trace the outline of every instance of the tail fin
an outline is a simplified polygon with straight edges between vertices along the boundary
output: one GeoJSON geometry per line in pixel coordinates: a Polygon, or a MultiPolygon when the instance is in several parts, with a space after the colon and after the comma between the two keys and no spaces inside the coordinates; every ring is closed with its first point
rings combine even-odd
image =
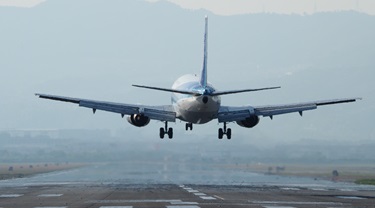
{"type": "Polygon", "coordinates": [[[201,73],[200,85],[204,88],[206,88],[207,84],[207,53],[208,35],[208,18],[206,15],[205,20],[205,26],[204,43],[204,54],[203,67],[201,73]]]}

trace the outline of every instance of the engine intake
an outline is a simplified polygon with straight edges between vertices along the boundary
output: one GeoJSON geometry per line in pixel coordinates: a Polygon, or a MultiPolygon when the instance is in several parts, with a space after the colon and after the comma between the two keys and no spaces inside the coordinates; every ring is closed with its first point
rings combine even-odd
{"type": "Polygon", "coordinates": [[[130,115],[127,119],[128,122],[133,125],[138,127],[142,127],[147,125],[150,121],[150,118],[146,116],[139,114],[134,114],[130,115]]]}
{"type": "Polygon", "coordinates": [[[242,127],[251,128],[255,126],[259,123],[259,119],[260,120],[258,116],[253,115],[249,117],[244,120],[239,121],[235,122],[242,127]]]}

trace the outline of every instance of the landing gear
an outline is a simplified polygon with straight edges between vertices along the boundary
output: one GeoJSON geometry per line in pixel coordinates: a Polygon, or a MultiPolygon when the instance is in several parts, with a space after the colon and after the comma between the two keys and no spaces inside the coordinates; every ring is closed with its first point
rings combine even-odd
{"type": "Polygon", "coordinates": [[[226,124],[226,122],[224,122],[224,128],[219,128],[218,133],[218,138],[221,139],[222,139],[224,134],[225,135],[227,136],[227,139],[231,139],[231,135],[232,133],[230,128],[227,129],[226,124]]]}
{"type": "Polygon", "coordinates": [[[172,128],[168,128],[168,122],[165,122],[165,126],[164,128],[160,128],[159,135],[161,139],[163,139],[165,134],[167,134],[169,139],[172,139],[173,137],[173,130],[172,128]]]}
{"type": "Polygon", "coordinates": [[[186,123],[185,127],[186,131],[190,130],[188,129],[193,130],[193,124],[191,123],[186,123]]]}

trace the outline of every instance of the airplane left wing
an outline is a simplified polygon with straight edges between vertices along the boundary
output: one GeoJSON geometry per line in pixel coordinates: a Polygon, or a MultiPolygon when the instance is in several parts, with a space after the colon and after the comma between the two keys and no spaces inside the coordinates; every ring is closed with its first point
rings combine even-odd
{"type": "Polygon", "coordinates": [[[231,107],[225,106],[221,107],[218,114],[218,118],[219,122],[231,122],[243,120],[251,116],[260,116],[273,118],[273,116],[283,114],[298,112],[302,116],[303,111],[312,110],[316,109],[319,106],[344,103],[353,102],[357,100],[361,100],[361,98],[349,98],[345,99],[337,99],[317,101],[301,103],[291,104],[277,105],[261,106],[251,107],[253,106],[235,107],[231,107]]]}
{"type": "Polygon", "coordinates": [[[40,98],[73,103],[77,104],[81,107],[91,108],[95,114],[96,110],[101,110],[121,114],[122,118],[125,115],[141,114],[150,118],[150,119],[162,121],[175,122],[176,118],[176,113],[172,105],[153,106],[141,105],[136,105],[117,103],[101,101],[90,100],[77,98],[74,98],[59,96],[43,94],[34,94],[40,98]]]}

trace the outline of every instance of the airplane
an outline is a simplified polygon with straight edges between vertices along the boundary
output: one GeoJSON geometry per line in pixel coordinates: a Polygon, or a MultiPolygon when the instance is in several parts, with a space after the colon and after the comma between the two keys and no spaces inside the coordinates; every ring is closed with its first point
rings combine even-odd
{"type": "Polygon", "coordinates": [[[44,94],[34,94],[40,98],[73,103],[77,104],[81,107],[90,108],[95,115],[96,110],[106,111],[120,114],[123,118],[127,114],[127,121],[131,124],[137,127],[143,127],[149,124],[150,120],[157,120],[165,123],[164,127],[160,128],[159,135],[162,140],[166,134],[170,140],[173,138],[173,128],[168,128],[168,122],[174,122],[178,119],[184,122],[186,131],[193,130],[193,124],[204,124],[216,119],[219,123],[223,123],[223,128],[218,128],[218,138],[222,139],[225,134],[228,140],[232,138],[232,129],[227,127],[227,123],[236,122],[240,127],[253,128],[258,124],[261,116],[273,118],[273,116],[277,115],[297,112],[302,116],[304,111],[317,109],[318,106],[354,102],[362,98],[356,98],[334,99],[300,103],[262,106],[222,106],[220,96],[239,93],[276,89],[281,87],[271,87],[251,89],[234,90],[220,91],[215,89],[212,84],[207,81],[208,35],[208,18],[206,15],[205,20],[203,65],[200,76],[189,74],[182,76],[175,81],[171,88],[166,88],[138,85],[131,85],[135,87],[168,92],[172,92],[171,99],[172,103],[169,105],[158,105],[160,106],[117,103],[76,98],[44,94]]]}

